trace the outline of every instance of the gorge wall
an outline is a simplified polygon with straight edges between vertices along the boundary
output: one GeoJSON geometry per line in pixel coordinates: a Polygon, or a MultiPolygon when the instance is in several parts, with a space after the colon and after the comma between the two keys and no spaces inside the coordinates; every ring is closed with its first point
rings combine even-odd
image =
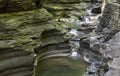
{"type": "MultiPolygon", "coordinates": [[[[0,0],[0,76],[32,76],[33,74],[34,63],[35,61],[36,55],[40,49],[34,52],[35,49],[42,46],[44,48],[45,46],[47,50],[47,47],[51,47],[53,48],[55,44],[56,45],[61,45],[61,46],[61,47],[57,46],[54,48],[58,48],[62,49],[67,51],[64,52],[69,53],[69,50],[66,49],[70,48],[66,45],[67,44],[66,40],[63,36],[67,30],[64,28],[63,27],[65,24],[58,22],[57,23],[54,19],[54,16],[47,11],[42,5],[45,3],[57,3],[55,2],[62,3],[67,3],[65,2],[72,3],[78,3],[81,1],[77,0],[76,1],[72,0],[63,0],[65,1],[60,0],[56,1],[56,0],[51,1],[43,0],[4,0],[0,0]],[[47,35],[47,33],[44,34],[47,36],[43,36],[43,39],[41,39],[41,34],[45,33],[43,32],[45,31],[49,31],[47,35]],[[61,43],[66,44],[64,45],[66,46],[62,46],[61,43]],[[53,31],[57,30],[56,31],[56,32],[53,31]]],[[[52,49],[55,50],[57,50],[56,49],[52,49]]],[[[64,6],[63,8],[65,8],[64,6]]],[[[62,56],[61,54],[60,56],[62,56]]],[[[62,51],[61,52],[62,54],[62,51]]]]}
{"type": "Polygon", "coordinates": [[[119,61],[120,57],[118,56],[120,56],[119,51],[120,53],[119,39],[120,33],[119,35],[120,27],[120,19],[119,21],[120,15],[120,6],[119,2],[120,2],[119,0],[115,0],[115,2],[110,1],[106,4],[103,15],[101,19],[100,25],[98,25],[99,30],[103,32],[105,34],[107,33],[109,37],[108,39],[108,43],[107,41],[105,52],[106,50],[106,56],[107,56],[111,59],[108,61],[109,67],[109,71],[104,75],[107,76],[119,76],[120,74],[120,69],[119,65],[120,67],[120,63],[119,61]],[[109,31],[106,30],[109,29],[109,31]],[[113,37],[110,37],[111,36],[113,37]]]}
{"type": "Polygon", "coordinates": [[[33,75],[33,71],[35,59],[36,53],[35,55],[34,49],[40,46],[41,44],[41,40],[40,40],[42,32],[46,30],[54,29],[57,30],[63,30],[64,33],[64,29],[61,28],[63,27],[59,25],[59,23],[53,21],[53,16],[45,9],[41,7],[41,4],[39,0],[37,5],[37,0],[0,0],[0,76],[31,76],[33,75]]]}
{"type": "MultiPolygon", "coordinates": [[[[80,3],[85,2],[90,2],[90,0],[0,0],[0,76],[47,76],[52,73],[52,72],[56,72],[59,73],[59,71],[63,72],[65,75],[69,75],[70,76],[66,71],[70,71],[71,75],[76,74],[76,76],[83,75],[85,68],[89,65],[82,60],[78,62],[67,59],[64,57],[68,57],[70,55],[71,51],[70,52],[71,47],[69,44],[70,35],[68,33],[69,29],[75,24],[68,24],[63,22],[71,22],[75,20],[77,19],[81,19],[81,16],[86,15],[85,9],[83,7],[85,6],[84,3],[80,5],[80,3]],[[48,70],[52,70],[49,68],[53,68],[55,70],[50,71],[51,73],[47,72],[46,73],[48,74],[44,75],[44,71],[48,70]],[[69,18],[73,18],[74,20],[69,20],[69,18]],[[54,68],[55,65],[57,68],[54,68]],[[56,69],[60,69],[60,70],[56,70],[56,69]],[[68,18],[68,20],[65,19],[68,18]],[[48,68],[46,69],[43,68],[48,68]]],[[[106,4],[105,10],[98,26],[100,32],[107,33],[109,33],[107,30],[107,32],[103,29],[109,28],[111,32],[112,31],[112,35],[119,31],[120,29],[120,19],[119,21],[120,15],[120,5],[115,3],[110,3],[106,4]]],[[[115,76],[119,76],[119,67],[113,66],[115,64],[119,65],[118,61],[117,64],[116,61],[120,58],[118,54],[117,58],[113,56],[113,60],[111,65],[110,64],[110,68],[113,68],[109,70],[112,74],[112,75],[116,74],[116,68],[117,70],[117,75],[115,76]]],[[[115,47],[118,43],[115,40],[119,41],[119,39],[114,39],[114,38],[108,42],[108,43],[112,45],[107,46],[112,49],[107,52],[111,51],[116,50],[116,53],[119,52],[119,47],[115,48],[116,49],[112,48],[113,44],[115,47]],[[111,43],[116,43],[114,44],[111,43]]],[[[115,36],[115,37],[119,38],[119,34],[118,32],[115,36]]],[[[56,74],[52,75],[50,76],[56,76],[56,74]]],[[[109,76],[109,74],[106,74],[106,76],[109,76]]]]}

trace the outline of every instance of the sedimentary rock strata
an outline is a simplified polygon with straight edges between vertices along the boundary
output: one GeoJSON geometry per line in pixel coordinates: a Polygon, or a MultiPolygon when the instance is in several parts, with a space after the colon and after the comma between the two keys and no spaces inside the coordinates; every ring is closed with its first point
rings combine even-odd
{"type": "Polygon", "coordinates": [[[32,76],[33,72],[35,57],[34,49],[39,46],[41,45],[41,40],[40,40],[42,32],[45,30],[50,29],[61,29],[63,30],[61,26],[57,26],[60,25],[56,22],[52,23],[53,16],[49,13],[48,13],[46,9],[42,8],[37,8],[36,10],[36,6],[35,4],[32,0],[26,1],[27,0],[22,1],[10,0],[5,0],[7,1],[0,0],[0,4],[3,4],[1,5],[0,6],[0,13],[3,13],[1,14],[0,15],[0,76],[27,76],[32,76]],[[5,13],[7,14],[2,14],[5,13]],[[9,12],[11,13],[8,13],[9,12]]]}

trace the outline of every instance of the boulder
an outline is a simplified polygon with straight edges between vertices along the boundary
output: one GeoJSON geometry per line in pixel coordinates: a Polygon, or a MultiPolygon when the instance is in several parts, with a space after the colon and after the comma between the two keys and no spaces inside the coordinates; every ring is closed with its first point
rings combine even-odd
{"type": "MultiPolygon", "coordinates": [[[[24,50],[25,48],[28,49],[28,46],[30,50],[30,45],[32,45],[36,44],[36,42],[38,43],[38,46],[40,42],[38,41],[34,41],[35,40],[38,38],[39,39],[42,32],[43,31],[46,29],[49,29],[57,27],[53,25],[48,22],[51,18],[52,20],[52,15],[48,13],[45,9],[37,9],[37,10],[22,12],[17,13],[5,14],[0,14],[0,39],[4,41],[6,40],[10,40],[8,43],[10,42],[10,44],[6,44],[11,46],[11,44],[13,48],[15,46],[18,47],[24,46],[23,47],[24,50]],[[23,44],[27,43],[29,44],[27,45],[23,45],[23,44]],[[11,40],[12,40],[14,41],[11,42],[11,40]],[[47,27],[48,26],[50,27],[47,27]]],[[[1,44],[1,46],[3,45],[5,44],[1,44]]],[[[6,47],[5,45],[4,47],[6,47]]]]}

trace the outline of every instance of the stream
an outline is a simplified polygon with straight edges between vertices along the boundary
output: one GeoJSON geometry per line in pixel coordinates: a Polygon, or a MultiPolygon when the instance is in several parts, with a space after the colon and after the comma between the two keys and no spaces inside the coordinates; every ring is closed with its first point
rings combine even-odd
{"type": "Polygon", "coordinates": [[[60,21],[62,21],[68,24],[72,24],[72,23],[76,24],[73,26],[76,28],[69,28],[69,33],[71,36],[71,38],[69,40],[70,52],[65,52],[67,53],[63,56],[55,58],[49,58],[39,62],[37,68],[40,68],[36,70],[36,76],[104,76],[104,75],[107,71],[108,70],[108,66],[104,60],[105,58],[105,53],[104,53],[100,50],[104,50],[101,48],[104,48],[104,42],[106,38],[106,36],[97,32],[97,25],[98,25],[100,21],[99,19],[101,12],[99,8],[99,3],[94,3],[96,4],[89,4],[85,9],[87,13],[88,14],[82,17],[81,16],[81,20],[77,19],[77,20],[72,17],[70,18],[72,19],[61,18],[60,21]],[[93,9],[95,10],[96,8],[97,12],[94,12],[93,9]]]}

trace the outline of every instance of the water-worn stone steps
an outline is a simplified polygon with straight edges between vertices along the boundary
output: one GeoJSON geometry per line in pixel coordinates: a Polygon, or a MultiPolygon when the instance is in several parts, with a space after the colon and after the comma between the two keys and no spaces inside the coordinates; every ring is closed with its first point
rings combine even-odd
{"type": "MultiPolygon", "coordinates": [[[[34,64],[35,59],[34,48],[39,47],[37,46],[41,45],[41,40],[40,42],[42,32],[45,30],[50,29],[62,29],[62,27],[57,25],[59,24],[56,22],[54,22],[52,23],[53,16],[43,8],[39,8],[37,9],[33,7],[35,9],[28,9],[26,8],[26,12],[24,9],[18,9],[19,7],[22,8],[27,7],[29,8],[29,2],[32,0],[26,1],[26,0],[23,1],[17,0],[19,1],[11,0],[13,1],[9,0],[11,3],[9,4],[16,4],[14,8],[10,10],[8,8],[8,12],[4,10],[5,11],[1,10],[2,6],[1,4],[0,7],[0,13],[5,13],[7,14],[0,14],[0,76],[32,76],[33,72],[34,64]],[[25,1],[25,6],[23,5],[21,4],[24,4],[24,1],[25,1]],[[27,6],[26,2],[27,3],[28,1],[28,6],[27,6]],[[11,12],[12,13],[7,13],[9,12],[11,12]],[[21,5],[19,5],[20,3],[21,5]],[[27,11],[28,10],[30,11],[27,11]],[[19,11],[21,12],[18,12],[19,11]],[[50,20],[52,21],[49,21],[50,20]]],[[[4,1],[2,0],[0,0],[0,3],[4,1]]],[[[33,6],[31,5],[30,5],[31,8],[33,6]]],[[[15,5],[11,5],[12,7],[15,5]]],[[[5,4],[7,2],[6,0],[5,4]]],[[[56,33],[55,35],[57,35],[56,33]]],[[[34,6],[34,3],[33,4],[34,6]]]]}
{"type": "Polygon", "coordinates": [[[38,60],[39,62],[39,58],[41,60],[40,58],[43,58],[43,60],[46,56],[48,58],[58,56],[59,58],[60,54],[62,56],[66,56],[61,54],[68,53],[70,53],[70,47],[67,39],[64,38],[64,33],[63,33],[58,30],[52,29],[54,30],[50,30],[44,31],[41,35],[41,41],[43,44],[39,47],[41,48],[37,48],[35,51],[38,55],[38,60]]]}
{"type": "Polygon", "coordinates": [[[27,75],[28,76],[32,76],[33,72],[30,72],[34,69],[33,68],[32,66],[25,66],[27,67],[22,67],[8,70],[5,71],[0,74],[2,76],[23,76],[27,75]]]}
{"type": "Polygon", "coordinates": [[[18,49],[8,48],[4,48],[6,49],[0,49],[0,75],[3,76],[13,76],[18,75],[16,76],[28,75],[32,75],[33,74],[32,69],[33,71],[34,56],[35,55],[31,52],[25,51],[18,49]]]}

